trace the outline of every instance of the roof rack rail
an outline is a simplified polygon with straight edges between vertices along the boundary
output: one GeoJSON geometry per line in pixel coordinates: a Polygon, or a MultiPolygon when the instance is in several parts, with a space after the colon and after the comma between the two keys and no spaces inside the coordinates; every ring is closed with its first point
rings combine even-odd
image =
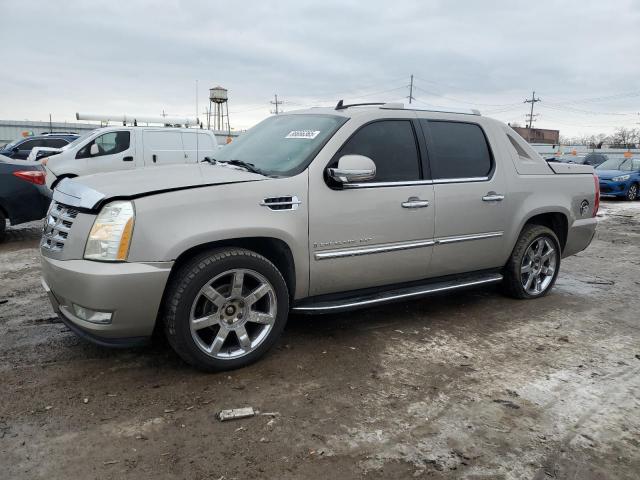
{"type": "Polygon", "coordinates": [[[380,102],[362,103],[348,104],[344,104],[343,99],[339,100],[335,108],[335,110],[340,110],[345,109],[350,107],[361,106],[374,106],[385,105],[385,102],[380,102]]]}
{"type": "Polygon", "coordinates": [[[67,131],[62,131],[58,132],[44,132],[37,135],[39,135],[43,136],[60,135],[78,135],[78,133],[77,132],[67,131]]]}

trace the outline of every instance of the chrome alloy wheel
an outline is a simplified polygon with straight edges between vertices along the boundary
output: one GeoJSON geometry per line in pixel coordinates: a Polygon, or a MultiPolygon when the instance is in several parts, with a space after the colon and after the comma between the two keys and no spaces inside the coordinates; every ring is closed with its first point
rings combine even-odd
{"type": "Polygon", "coordinates": [[[198,347],[206,354],[217,359],[226,360],[242,357],[254,350],[266,339],[273,327],[277,312],[276,294],[274,288],[266,278],[256,271],[245,269],[233,269],[218,275],[202,287],[196,296],[191,309],[190,318],[190,328],[192,337],[198,347]]]}
{"type": "Polygon", "coordinates": [[[556,270],[558,262],[558,253],[552,240],[546,236],[540,236],[533,240],[527,249],[523,257],[520,270],[520,279],[523,287],[527,294],[533,296],[537,296],[543,293],[549,286],[553,280],[556,270]]]}

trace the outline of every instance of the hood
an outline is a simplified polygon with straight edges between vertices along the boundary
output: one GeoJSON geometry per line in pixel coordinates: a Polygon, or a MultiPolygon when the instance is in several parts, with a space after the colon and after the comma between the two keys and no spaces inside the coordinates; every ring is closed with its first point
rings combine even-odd
{"type": "Polygon", "coordinates": [[[628,171],[616,170],[596,170],[596,173],[599,178],[605,180],[609,180],[615,177],[632,174],[633,172],[628,171]]]}
{"type": "Polygon", "coordinates": [[[88,209],[96,208],[107,200],[117,198],[133,198],[170,191],[222,184],[238,183],[264,180],[268,178],[258,174],[252,173],[237,168],[201,163],[203,164],[155,166],[136,169],[97,174],[70,179],[63,179],[56,188],[53,199],[67,205],[88,209]]]}

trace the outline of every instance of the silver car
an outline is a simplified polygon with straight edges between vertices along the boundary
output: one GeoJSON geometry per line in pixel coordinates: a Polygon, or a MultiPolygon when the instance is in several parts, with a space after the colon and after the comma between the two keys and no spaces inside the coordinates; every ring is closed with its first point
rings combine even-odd
{"type": "Polygon", "coordinates": [[[172,346],[184,360],[204,370],[234,369],[256,360],[275,344],[286,323],[289,312],[329,313],[414,298],[465,287],[502,283],[506,292],[516,298],[533,299],[547,295],[558,275],[561,259],[587,248],[595,232],[599,185],[590,166],[546,162],[508,126],[478,114],[411,110],[399,104],[345,105],[341,102],[334,108],[317,108],[269,117],[205,162],[100,174],[60,182],[45,223],[41,246],[43,285],[62,320],[77,334],[105,346],[133,346],[147,341],[156,327],[162,327],[172,346]]]}

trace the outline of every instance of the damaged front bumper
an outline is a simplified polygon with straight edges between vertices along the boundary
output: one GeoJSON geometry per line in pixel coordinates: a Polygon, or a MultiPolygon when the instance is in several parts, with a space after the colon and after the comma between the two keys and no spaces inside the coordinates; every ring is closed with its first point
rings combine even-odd
{"type": "Polygon", "coordinates": [[[172,262],[146,263],[105,263],[82,260],[56,260],[42,256],[42,283],[54,309],[64,323],[78,335],[100,345],[112,347],[127,347],[146,343],[153,332],[160,307],[162,297],[172,266],[172,262]]]}

